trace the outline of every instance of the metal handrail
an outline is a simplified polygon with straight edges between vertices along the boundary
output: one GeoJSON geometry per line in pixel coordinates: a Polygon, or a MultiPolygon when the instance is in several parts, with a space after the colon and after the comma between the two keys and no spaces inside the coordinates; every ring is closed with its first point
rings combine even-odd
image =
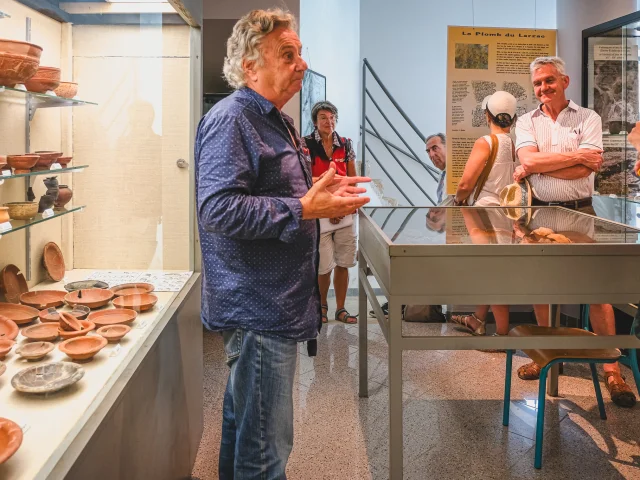
{"type": "Polygon", "coordinates": [[[394,185],[398,190],[402,196],[406,199],[411,206],[415,206],[411,200],[407,196],[404,192],[385,168],[372,151],[368,145],[365,145],[366,150],[368,150],[372,157],[380,167],[394,185]]]}
{"type": "MultiPolygon", "coordinates": [[[[366,132],[392,148],[400,153],[417,162],[420,160],[416,158],[409,152],[408,152],[392,142],[384,138],[380,138],[371,130],[367,128],[366,132]]],[[[360,128],[362,131],[362,126],[360,128]]]]}

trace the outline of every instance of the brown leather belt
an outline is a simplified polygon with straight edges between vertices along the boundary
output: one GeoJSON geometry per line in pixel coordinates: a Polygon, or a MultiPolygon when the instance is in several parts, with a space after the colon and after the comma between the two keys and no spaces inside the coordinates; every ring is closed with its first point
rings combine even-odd
{"type": "Polygon", "coordinates": [[[532,206],[557,206],[576,210],[582,208],[587,207],[592,205],[592,197],[577,200],[565,201],[555,201],[548,202],[540,200],[536,198],[532,198],[532,206]]]}

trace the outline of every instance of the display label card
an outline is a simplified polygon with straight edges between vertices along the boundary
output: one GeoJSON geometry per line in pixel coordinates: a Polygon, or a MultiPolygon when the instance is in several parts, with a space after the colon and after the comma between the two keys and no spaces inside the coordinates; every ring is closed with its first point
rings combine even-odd
{"type": "Polygon", "coordinates": [[[58,163],[53,163],[50,168],[50,170],[57,170],[62,169],[62,166],[58,163]]]}
{"type": "Polygon", "coordinates": [[[115,357],[120,354],[121,349],[121,345],[118,343],[112,350],[109,356],[111,357],[115,357]]]}
{"type": "Polygon", "coordinates": [[[12,174],[11,170],[2,170],[2,176],[8,177],[13,175],[12,174]]]}
{"type": "Polygon", "coordinates": [[[140,322],[137,327],[139,329],[144,329],[146,327],[147,323],[147,322],[148,321],[144,320],[140,322]]]}
{"type": "Polygon", "coordinates": [[[42,213],[42,217],[45,218],[49,218],[55,215],[53,209],[47,209],[42,213]]]}
{"type": "Polygon", "coordinates": [[[10,222],[5,222],[0,224],[0,232],[7,232],[11,230],[12,228],[12,226],[10,222]]]}

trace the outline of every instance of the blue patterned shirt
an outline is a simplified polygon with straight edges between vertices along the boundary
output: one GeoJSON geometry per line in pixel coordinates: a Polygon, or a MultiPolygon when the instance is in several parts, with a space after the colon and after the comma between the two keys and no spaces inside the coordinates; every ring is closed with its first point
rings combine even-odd
{"type": "Polygon", "coordinates": [[[321,315],[318,285],[318,221],[302,219],[302,208],[299,199],[306,194],[312,184],[310,160],[300,146],[300,138],[290,118],[276,109],[273,104],[251,89],[243,88],[216,104],[199,124],[195,145],[197,211],[203,267],[202,322],[211,330],[245,329],[302,341],[313,339],[317,336],[321,315]]]}

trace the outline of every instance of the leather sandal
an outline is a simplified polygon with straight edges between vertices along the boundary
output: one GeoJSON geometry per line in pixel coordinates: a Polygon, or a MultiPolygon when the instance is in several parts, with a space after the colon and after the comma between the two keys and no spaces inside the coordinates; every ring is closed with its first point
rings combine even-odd
{"type": "Polygon", "coordinates": [[[328,305],[321,305],[322,313],[322,323],[324,324],[328,323],[328,305]]]}
{"type": "Polygon", "coordinates": [[[520,367],[517,371],[518,377],[523,380],[535,380],[539,379],[541,368],[539,365],[534,362],[529,363],[524,365],[520,367]]]}
{"type": "Polygon", "coordinates": [[[357,317],[350,314],[349,313],[346,309],[343,308],[338,310],[335,313],[335,320],[346,324],[357,324],[357,317]]]}
{"type": "Polygon", "coordinates": [[[456,325],[461,327],[475,336],[481,336],[486,334],[485,322],[479,319],[474,313],[470,315],[451,315],[450,319],[452,323],[455,323],[456,325]],[[475,319],[480,325],[474,329],[468,324],[470,318],[475,319]]]}
{"type": "Polygon", "coordinates": [[[613,402],[620,407],[629,408],[633,407],[636,403],[636,397],[629,386],[619,372],[606,372],[605,370],[604,375],[605,384],[613,402]]]}

